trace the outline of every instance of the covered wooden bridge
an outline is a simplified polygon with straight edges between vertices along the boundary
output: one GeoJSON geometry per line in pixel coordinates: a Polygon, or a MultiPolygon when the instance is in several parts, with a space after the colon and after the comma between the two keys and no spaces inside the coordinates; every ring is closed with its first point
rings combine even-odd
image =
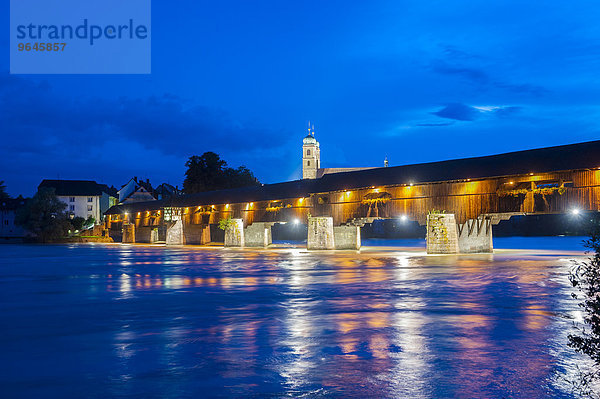
{"type": "Polygon", "coordinates": [[[155,242],[164,241],[168,244],[205,244],[211,241],[211,227],[226,219],[225,246],[267,246],[270,242],[270,228],[273,223],[299,222],[308,224],[308,249],[360,249],[360,226],[378,219],[403,217],[427,225],[427,248],[430,253],[485,252],[492,251],[492,225],[515,214],[548,213],[564,213],[574,209],[597,212],[600,208],[600,141],[506,153],[497,155],[330,174],[318,179],[302,180],[252,187],[179,196],[170,199],[119,205],[106,211],[106,227],[112,237],[123,242],[155,242]]]}

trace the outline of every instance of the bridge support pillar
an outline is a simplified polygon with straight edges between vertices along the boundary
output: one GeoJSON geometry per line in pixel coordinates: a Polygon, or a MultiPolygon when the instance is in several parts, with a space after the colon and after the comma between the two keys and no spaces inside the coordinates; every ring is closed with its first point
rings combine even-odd
{"type": "Polygon", "coordinates": [[[427,253],[432,254],[454,254],[459,253],[458,232],[455,216],[454,214],[429,214],[427,217],[427,234],[426,239],[427,253]]]}
{"type": "Polygon", "coordinates": [[[158,240],[159,242],[159,229],[156,227],[155,227],[151,229],[150,234],[150,243],[156,243],[158,240]]]}
{"type": "Polygon", "coordinates": [[[208,225],[184,224],[183,227],[183,238],[185,244],[198,245],[205,245],[211,241],[210,226],[208,225]]]}
{"type": "Polygon", "coordinates": [[[312,250],[335,249],[333,219],[332,217],[308,217],[308,232],[307,249],[312,250]]]}
{"type": "Polygon", "coordinates": [[[352,225],[343,225],[339,226],[333,227],[335,249],[348,249],[357,250],[361,248],[361,242],[360,227],[352,225]]]}
{"type": "Polygon", "coordinates": [[[227,247],[245,247],[244,231],[243,224],[243,219],[231,219],[230,224],[225,231],[224,246],[227,247]]]}
{"type": "Polygon", "coordinates": [[[467,220],[467,222],[461,225],[458,225],[458,239],[459,249],[461,253],[488,253],[493,251],[492,228],[492,222],[490,218],[480,217],[481,218],[467,220]]]}
{"type": "Polygon", "coordinates": [[[177,219],[172,222],[170,226],[167,226],[166,241],[166,245],[184,245],[183,227],[183,223],[181,219],[177,219]]]}
{"type": "Polygon", "coordinates": [[[250,247],[266,247],[272,243],[271,227],[273,223],[255,222],[245,228],[244,232],[244,236],[245,246],[250,247]]]}
{"type": "Polygon", "coordinates": [[[135,237],[135,224],[129,223],[127,224],[123,224],[122,233],[122,243],[134,243],[136,242],[135,237]]]}

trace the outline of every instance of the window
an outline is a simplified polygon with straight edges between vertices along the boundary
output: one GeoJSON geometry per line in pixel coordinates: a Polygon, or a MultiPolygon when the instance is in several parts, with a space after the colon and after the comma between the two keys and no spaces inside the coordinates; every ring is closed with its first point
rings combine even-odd
{"type": "Polygon", "coordinates": [[[75,197],[69,197],[69,202],[75,202],[75,197]]]}
{"type": "Polygon", "coordinates": [[[310,149],[307,149],[307,156],[310,156],[311,154],[311,153],[310,149]]]}
{"type": "Polygon", "coordinates": [[[88,197],[87,202],[90,203],[88,202],[93,202],[93,197],[88,197]]]}
{"type": "Polygon", "coordinates": [[[310,161],[307,161],[307,166],[310,166],[310,161]]]}
{"type": "Polygon", "coordinates": [[[5,225],[8,225],[9,223],[8,219],[7,221],[6,219],[4,222],[5,225]]]}
{"type": "Polygon", "coordinates": [[[69,208],[70,211],[74,211],[75,210],[75,206],[74,205],[70,205],[69,208]]]}
{"type": "Polygon", "coordinates": [[[92,205],[88,205],[87,209],[88,211],[92,211],[93,210],[93,206],[92,205]]]}

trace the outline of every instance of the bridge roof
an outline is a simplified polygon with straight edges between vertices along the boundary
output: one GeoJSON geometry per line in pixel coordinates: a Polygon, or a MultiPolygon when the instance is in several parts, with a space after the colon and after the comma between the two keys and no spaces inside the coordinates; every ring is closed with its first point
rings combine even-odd
{"type": "Polygon", "coordinates": [[[318,179],[302,180],[236,189],[214,191],[180,196],[160,201],[143,202],[114,206],[105,213],[114,214],[125,212],[136,212],[151,209],[159,209],[166,206],[183,207],[190,206],[263,201],[305,197],[311,194],[376,186],[425,183],[456,180],[519,175],[567,170],[600,168],[600,140],[581,143],[513,152],[495,155],[391,167],[327,174],[318,179]]]}

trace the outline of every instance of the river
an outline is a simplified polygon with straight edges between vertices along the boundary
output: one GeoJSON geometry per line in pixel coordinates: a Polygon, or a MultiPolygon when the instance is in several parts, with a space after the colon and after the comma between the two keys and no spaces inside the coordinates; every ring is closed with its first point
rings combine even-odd
{"type": "Polygon", "coordinates": [[[581,237],[556,237],[548,238],[495,238],[496,253],[452,256],[425,255],[422,240],[368,241],[362,251],[309,252],[300,247],[282,247],[266,250],[102,244],[54,245],[0,245],[1,356],[0,393],[3,398],[22,397],[98,398],[115,397],[254,397],[501,398],[572,397],[567,380],[573,377],[576,365],[585,365],[585,359],[565,345],[574,320],[581,319],[566,275],[574,259],[584,259],[581,237]]]}

